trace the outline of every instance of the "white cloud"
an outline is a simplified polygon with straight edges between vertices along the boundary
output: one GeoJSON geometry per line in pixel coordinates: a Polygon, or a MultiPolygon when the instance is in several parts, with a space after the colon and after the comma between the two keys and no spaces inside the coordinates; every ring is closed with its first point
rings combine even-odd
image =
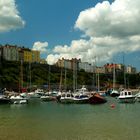
{"type": "Polygon", "coordinates": [[[17,7],[15,3],[15,0],[0,0],[0,32],[3,32],[10,31],[10,30],[24,27],[25,23],[25,21],[23,21],[23,20],[19,15],[19,10],[18,12],[17,7]]]}
{"type": "Polygon", "coordinates": [[[42,53],[46,53],[47,51],[48,46],[48,42],[42,42],[38,41],[34,43],[32,50],[37,50],[41,52],[42,53]]]}
{"type": "MultiPolygon", "coordinates": [[[[140,0],[116,0],[112,3],[107,2],[109,1],[105,1],[101,3],[98,3],[95,7],[87,9],[81,12],[80,13],[78,18],[75,24],[75,28],[80,30],[83,31],[84,35],[89,37],[88,41],[87,39],[73,40],[69,46],[67,45],[62,46],[60,45],[55,47],[54,49],[54,53],[57,54],[57,58],[72,58],[76,57],[77,58],[81,58],[83,62],[84,61],[92,62],[95,60],[95,56],[98,57],[99,61],[104,62],[106,62],[112,59],[115,54],[122,52],[126,52],[130,53],[135,51],[140,50],[140,30],[139,26],[140,20],[140,10],[139,6],[140,4],[140,0]]],[[[48,59],[49,62],[49,56],[47,59],[48,59]]],[[[55,54],[54,57],[56,57],[55,54]]]]}
{"type": "Polygon", "coordinates": [[[54,54],[56,55],[51,54],[47,56],[46,60],[48,63],[48,64],[52,65],[57,62],[57,60],[61,58],[60,55],[54,54]]]}
{"type": "Polygon", "coordinates": [[[75,27],[83,31],[86,35],[91,37],[91,36],[95,37],[102,36],[109,36],[120,37],[124,37],[132,35],[135,35],[140,33],[139,22],[140,24],[140,15],[139,17],[140,11],[140,7],[139,9],[140,1],[138,0],[133,1],[131,0],[116,0],[111,4],[107,1],[102,2],[104,3],[98,3],[95,7],[82,11],[79,16],[76,22],[75,27]]]}

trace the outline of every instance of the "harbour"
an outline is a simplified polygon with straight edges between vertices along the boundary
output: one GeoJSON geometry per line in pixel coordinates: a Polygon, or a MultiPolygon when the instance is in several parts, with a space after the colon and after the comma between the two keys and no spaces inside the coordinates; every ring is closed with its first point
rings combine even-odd
{"type": "Polygon", "coordinates": [[[0,0],[0,140],[140,140],[139,124],[140,116],[140,30],[139,26],[140,20],[139,16],[140,10],[140,0],[86,0],[72,0],[68,1],[64,0],[60,1],[56,0],[35,0],[34,2],[30,0],[0,0]]]}
{"type": "Polygon", "coordinates": [[[139,128],[140,127],[139,120],[140,113],[139,108],[140,105],[138,101],[132,104],[120,103],[115,98],[107,97],[108,102],[104,104],[97,105],[83,104],[62,104],[55,102],[43,102],[38,99],[34,99],[30,104],[8,104],[0,106],[0,138],[3,140],[63,140],[92,140],[90,139],[99,140],[136,140],[140,139],[139,128]],[[114,103],[114,107],[110,106],[114,103]]]}

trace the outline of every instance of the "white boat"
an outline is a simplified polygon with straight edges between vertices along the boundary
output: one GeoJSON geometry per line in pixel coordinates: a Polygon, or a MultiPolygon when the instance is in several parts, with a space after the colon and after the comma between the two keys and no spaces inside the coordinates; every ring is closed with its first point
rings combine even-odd
{"type": "Polygon", "coordinates": [[[39,98],[43,101],[55,101],[56,100],[56,96],[46,95],[42,96],[39,98]]]}
{"type": "Polygon", "coordinates": [[[81,86],[83,87],[80,89],[76,89],[76,92],[75,90],[74,94],[79,95],[89,95],[89,92],[85,86],[81,86]]]}
{"type": "Polygon", "coordinates": [[[42,96],[36,92],[30,92],[28,93],[27,93],[30,99],[31,98],[40,98],[42,96]]]}
{"type": "Polygon", "coordinates": [[[73,94],[68,92],[69,93],[66,92],[62,93],[62,94],[60,98],[60,102],[63,103],[73,103],[74,102],[73,98],[74,98],[73,94]]]}
{"type": "Polygon", "coordinates": [[[78,94],[74,96],[73,99],[74,103],[88,103],[89,99],[89,96],[88,95],[78,94]]]}
{"type": "Polygon", "coordinates": [[[124,90],[120,92],[120,96],[118,96],[119,102],[124,103],[134,103],[135,101],[135,95],[131,92],[133,91],[128,90],[124,90]]]}
{"type": "Polygon", "coordinates": [[[35,93],[41,96],[45,94],[44,90],[42,89],[37,89],[36,88],[35,93]]]}

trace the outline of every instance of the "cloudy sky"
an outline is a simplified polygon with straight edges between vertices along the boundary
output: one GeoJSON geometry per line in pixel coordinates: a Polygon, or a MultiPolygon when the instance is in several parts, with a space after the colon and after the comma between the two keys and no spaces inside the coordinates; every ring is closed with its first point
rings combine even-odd
{"type": "Polygon", "coordinates": [[[95,61],[95,57],[99,65],[104,64],[110,62],[123,63],[123,54],[125,54],[125,65],[132,65],[136,67],[140,70],[140,27],[140,10],[139,6],[140,4],[140,0],[111,0],[107,1],[99,0],[0,0],[0,44],[15,44],[27,47],[32,49],[41,51],[41,57],[44,58],[51,64],[55,63],[58,59],[63,57],[67,59],[75,58],[81,58],[82,61],[87,62],[93,63],[95,61]]]}

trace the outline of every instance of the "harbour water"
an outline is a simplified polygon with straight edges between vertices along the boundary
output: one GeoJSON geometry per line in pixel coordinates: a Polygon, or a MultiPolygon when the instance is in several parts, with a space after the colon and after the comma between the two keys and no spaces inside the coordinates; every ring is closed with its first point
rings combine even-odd
{"type": "Polygon", "coordinates": [[[0,105],[0,140],[140,140],[140,135],[139,131],[140,125],[139,121],[140,117],[140,103],[137,102],[133,104],[122,104],[117,102],[115,98],[108,97],[108,102],[104,104],[99,105],[79,104],[71,104],[67,105],[54,102],[49,102],[33,101],[26,105],[13,104],[11,105],[0,105]],[[115,105],[112,109],[111,104],[115,105]]]}

